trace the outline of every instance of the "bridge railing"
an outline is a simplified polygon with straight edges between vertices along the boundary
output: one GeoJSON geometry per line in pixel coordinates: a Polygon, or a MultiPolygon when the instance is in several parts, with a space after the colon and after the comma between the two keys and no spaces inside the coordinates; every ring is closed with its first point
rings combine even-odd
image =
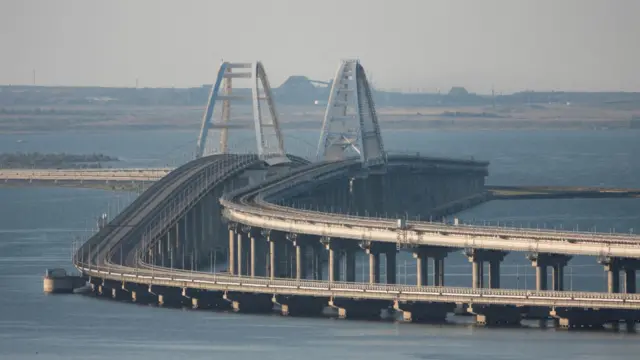
{"type": "Polygon", "coordinates": [[[235,175],[237,172],[258,161],[257,157],[252,155],[241,158],[239,162],[233,162],[229,164],[215,165],[204,170],[189,181],[179,195],[173,199],[174,201],[162,207],[150,221],[153,225],[148,229],[148,236],[152,244],[160,237],[166,234],[166,232],[181,216],[198,202],[214,187],[218,184],[235,175]]]}
{"type": "MultiPolygon", "coordinates": [[[[294,208],[262,200],[268,196],[273,197],[278,193],[305,182],[307,179],[298,180],[294,174],[290,174],[269,184],[261,184],[261,188],[255,188],[253,192],[244,190],[249,196],[260,190],[260,195],[256,196],[255,202],[259,207],[253,206],[245,201],[239,203],[235,201],[236,194],[229,198],[222,198],[223,206],[234,209],[266,216],[278,217],[278,214],[287,214],[288,218],[306,221],[316,221],[354,226],[374,226],[387,229],[397,227],[398,219],[406,219],[406,217],[389,218],[366,216],[356,214],[330,213],[323,212],[318,208],[294,208]],[[279,186],[273,185],[278,182],[285,183],[279,186]]],[[[640,236],[629,233],[598,233],[574,231],[563,231],[555,229],[512,228],[492,226],[482,226],[462,224],[448,224],[444,222],[435,222],[431,220],[427,221],[407,221],[407,228],[416,231],[439,233],[446,232],[454,234],[459,233],[470,236],[509,237],[530,238],[543,238],[556,241],[617,242],[632,244],[640,244],[640,236]]],[[[314,173],[323,170],[323,167],[310,167],[310,172],[314,173]]]]}
{"type": "MultiPolygon", "coordinates": [[[[202,168],[198,169],[196,173],[180,185],[179,192],[159,205],[151,214],[140,222],[147,224],[142,236],[142,240],[138,245],[138,254],[146,254],[149,248],[155,244],[182,216],[187,211],[192,207],[216,184],[234,175],[251,164],[256,162],[258,158],[253,155],[247,155],[229,160],[225,158],[221,162],[216,162],[202,168]]],[[[112,247],[111,254],[117,253],[117,247],[112,247]]]]}
{"type": "Polygon", "coordinates": [[[406,151],[398,150],[389,150],[385,152],[388,160],[401,159],[410,159],[422,161],[426,160],[431,161],[447,163],[455,162],[467,164],[471,164],[482,165],[486,166],[490,163],[487,161],[475,159],[473,156],[454,158],[449,158],[425,155],[424,153],[412,151],[404,150],[406,151]]]}
{"type": "MultiPolygon", "coordinates": [[[[196,176],[190,177],[181,191],[175,196],[160,204],[160,211],[155,211],[140,222],[148,224],[146,231],[143,235],[143,240],[137,251],[141,253],[156,241],[158,237],[164,235],[168,226],[175,222],[176,217],[180,215],[185,208],[199,201],[200,197],[193,194],[203,194],[204,190],[209,188],[213,182],[222,181],[243,169],[258,158],[253,154],[242,154],[240,155],[227,155],[223,157],[223,164],[214,163],[196,176]]],[[[103,239],[107,238],[112,230],[123,227],[122,222],[124,218],[130,216],[135,209],[148,206],[154,194],[161,189],[160,183],[170,183],[183,172],[195,166],[193,161],[190,166],[183,166],[169,174],[158,183],[154,183],[153,187],[141,196],[114,219],[98,234],[94,235],[77,254],[77,258],[90,258],[96,263],[103,263],[96,258],[98,252],[104,251],[105,247],[109,249],[107,259],[116,258],[118,252],[122,253],[122,244],[118,238],[116,243],[110,242],[103,244],[103,239]]],[[[141,229],[143,225],[138,224],[131,226],[123,236],[130,236],[141,229]]],[[[303,163],[307,161],[295,156],[290,156],[294,162],[303,163]]],[[[195,162],[212,162],[204,158],[195,162]]]]}
{"type": "MultiPolygon", "coordinates": [[[[192,176],[180,186],[181,190],[174,196],[158,206],[156,210],[143,221],[147,226],[142,236],[143,238],[137,250],[138,254],[147,254],[149,248],[157,243],[179,219],[185,212],[196,204],[214,187],[234,176],[239,172],[259,161],[256,154],[240,154],[236,155],[223,157],[221,162],[213,163],[192,176]]],[[[304,159],[294,156],[290,156],[293,161],[299,163],[307,163],[304,159]]],[[[119,250],[114,246],[111,251],[110,259],[119,250]]]]}
{"type": "Polygon", "coordinates": [[[137,269],[113,266],[112,267],[102,266],[90,268],[78,264],[81,271],[95,273],[99,276],[107,275],[116,280],[138,282],[149,282],[155,279],[166,280],[175,282],[177,287],[189,287],[189,283],[218,283],[222,284],[246,286],[249,291],[256,286],[279,288],[285,287],[310,290],[354,292],[354,298],[358,292],[366,293],[405,294],[448,296],[455,296],[522,299],[545,299],[551,301],[568,300],[588,302],[592,301],[618,303],[636,303],[640,308],[640,294],[612,293],[577,291],[565,291],[502,289],[476,289],[465,287],[398,285],[394,284],[375,284],[356,282],[332,282],[324,280],[296,279],[238,276],[165,268],[148,264],[143,264],[137,269]]]}
{"type": "MultiPolygon", "coordinates": [[[[492,236],[525,237],[549,237],[555,240],[571,240],[594,241],[630,241],[640,244],[640,236],[630,233],[601,233],[572,230],[570,231],[554,229],[526,228],[522,227],[518,228],[491,226],[485,226],[471,225],[462,223],[452,224],[431,220],[427,221],[418,219],[412,221],[406,216],[387,217],[354,214],[326,212],[329,209],[292,207],[284,204],[284,201],[279,204],[263,201],[266,196],[275,196],[280,189],[272,190],[266,187],[256,199],[259,205],[264,208],[270,208],[279,212],[284,212],[301,215],[307,218],[316,219],[322,218],[327,220],[344,219],[349,219],[358,224],[369,224],[387,228],[397,226],[398,219],[406,220],[409,228],[424,231],[444,231],[459,232],[463,231],[467,234],[474,236],[492,236]]],[[[289,187],[297,185],[294,180],[289,187]]]]}

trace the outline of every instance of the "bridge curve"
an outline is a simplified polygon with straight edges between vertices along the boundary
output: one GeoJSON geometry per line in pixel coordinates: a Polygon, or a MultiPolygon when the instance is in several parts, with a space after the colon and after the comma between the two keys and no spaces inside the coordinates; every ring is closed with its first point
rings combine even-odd
{"type": "MultiPolygon", "coordinates": [[[[75,254],[74,264],[92,283],[98,293],[110,291],[112,296],[155,297],[163,303],[171,298],[190,299],[202,303],[204,296],[214,296],[218,307],[222,298],[239,311],[265,307],[267,303],[277,302],[290,312],[296,307],[294,299],[304,299],[305,307],[319,299],[339,309],[342,315],[356,316],[355,299],[372,301],[374,310],[392,303],[397,310],[409,313],[418,304],[429,304],[429,312],[439,303],[449,312],[451,304],[466,303],[477,316],[487,316],[496,307],[547,307],[557,312],[562,319],[574,319],[576,309],[590,308],[609,309],[607,320],[632,318],[640,308],[640,295],[632,294],[555,291],[530,291],[498,289],[446,287],[443,283],[408,285],[354,282],[354,278],[316,280],[304,278],[300,269],[288,279],[258,270],[256,255],[266,250],[257,249],[258,238],[262,236],[268,243],[276,243],[276,233],[283,235],[278,240],[300,245],[302,237],[314,237],[332,251],[331,240],[339,240],[344,248],[353,249],[349,242],[374,253],[372,243],[389,243],[394,250],[428,248],[500,251],[521,251],[535,253],[580,254],[630,259],[640,258],[636,236],[543,231],[527,232],[510,229],[478,227],[409,221],[399,228],[397,219],[381,219],[300,209],[276,204],[281,200],[340,176],[361,177],[362,166],[358,159],[310,164],[301,158],[292,158],[293,166],[278,170],[252,155],[224,154],[197,159],[173,171],[155,183],[126,209],[84,244],[75,254]],[[170,266],[165,244],[179,238],[177,227],[190,227],[188,214],[208,197],[222,206],[218,214],[202,212],[195,215],[213,221],[223,215],[229,219],[229,263],[234,263],[226,273],[197,271],[193,256],[190,264],[179,266],[172,256],[170,266]],[[254,182],[247,181],[229,188],[229,181],[252,171],[271,171],[271,175],[254,182]],[[251,240],[250,260],[246,260],[241,248],[247,240],[251,240]],[[248,264],[243,272],[241,265],[248,264]]],[[[390,156],[387,168],[419,163],[426,168],[483,166],[479,163],[403,156],[390,156]]],[[[185,232],[184,242],[192,241],[202,246],[200,235],[185,232]]],[[[375,171],[368,170],[368,176],[376,177],[375,171]]],[[[271,255],[274,248],[265,251],[271,255]]]]}
{"type": "Polygon", "coordinates": [[[388,154],[384,150],[368,82],[358,61],[342,63],[332,90],[318,152],[325,161],[314,163],[290,155],[284,158],[284,149],[267,77],[261,64],[222,63],[204,115],[196,159],[170,172],[158,180],[75,252],[73,263],[90,282],[96,293],[122,299],[180,305],[188,300],[195,307],[230,307],[239,312],[266,312],[279,305],[283,314],[318,315],[326,305],[336,309],[340,317],[378,317],[381,309],[394,308],[407,320],[442,320],[458,304],[464,304],[479,324],[517,324],[522,316],[558,319],[561,326],[599,326],[606,322],[640,321],[640,295],[636,294],[636,270],[640,269],[640,236],[540,230],[521,230],[431,222],[488,199],[485,183],[489,163],[484,162],[388,154]],[[251,78],[258,155],[227,154],[226,125],[229,119],[229,101],[242,95],[231,93],[231,78],[251,78]],[[608,272],[608,293],[563,291],[563,270],[572,255],[594,255],[608,272]],[[500,289],[500,262],[509,251],[523,251],[536,269],[536,291],[500,289]],[[448,253],[461,249],[472,264],[472,288],[445,287],[444,260],[448,253]],[[214,102],[223,101],[220,153],[203,157],[214,102]],[[416,260],[416,285],[396,285],[396,253],[409,250],[416,260]],[[364,253],[370,272],[356,282],[356,253],[364,253]],[[272,120],[261,120],[259,100],[266,100],[272,120]],[[409,213],[427,216],[431,221],[409,221],[409,213]],[[405,214],[388,219],[371,216],[387,212],[405,214]],[[386,262],[386,279],[380,279],[380,259],[386,262]],[[216,268],[216,257],[224,258],[226,272],[216,268]],[[553,268],[551,290],[547,286],[547,267],[553,268]],[[625,273],[625,293],[620,293],[620,271],[625,273]],[[352,148],[361,156],[348,159],[345,150],[352,148]],[[488,289],[484,281],[484,264],[489,263],[488,289]],[[430,285],[427,261],[432,260],[434,271],[430,285]],[[251,69],[251,73],[231,72],[231,68],[251,69]],[[348,120],[354,124],[346,128],[339,126],[348,120]]]}

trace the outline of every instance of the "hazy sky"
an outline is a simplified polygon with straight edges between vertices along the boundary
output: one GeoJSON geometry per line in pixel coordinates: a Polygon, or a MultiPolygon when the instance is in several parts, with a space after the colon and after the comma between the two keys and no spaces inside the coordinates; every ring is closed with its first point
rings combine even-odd
{"type": "Polygon", "coordinates": [[[459,85],[478,92],[489,92],[493,84],[497,91],[510,92],[524,89],[543,90],[615,90],[640,91],[640,0],[282,0],[141,1],[44,0],[0,0],[0,84],[31,84],[32,70],[36,68],[36,83],[43,85],[79,85],[134,86],[137,76],[141,86],[196,86],[212,82],[221,58],[231,61],[263,61],[273,86],[277,86],[289,75],[300,74],[321,80],[332,78],[340,58],[359,58],[378,88],[433,91],[459,85]]]}

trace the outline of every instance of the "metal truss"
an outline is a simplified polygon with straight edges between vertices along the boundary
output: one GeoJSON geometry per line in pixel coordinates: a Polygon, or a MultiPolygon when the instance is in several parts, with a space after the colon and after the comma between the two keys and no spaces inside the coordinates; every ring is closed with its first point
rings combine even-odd
{"type": "Polygon", "coordinates": [[[366,77],[364,69],[357,60],[343,60],[336,73],[330,93],[317,152],[317,159],[322,160],[335,161],[344,159],[354,153],[360,156],[363,166],[367,167],[386,163],[386,157],[371,90],[366,77]]]}
{"type": "Polygon", "coordinates": [[[260,62],[246,63],[239,63],[223,62],[220,66],[216,80],[211,89],[207,106],[202,121],[201,129],[197,143],[196,158],[204,156],[208,137],[210,130],[219,129],[219,147],[215,148],[214,153],[229,153],[228,131],[235,125],[231,124],[231,102],[236,101],[251,101],[258,155],[261,159],[271,164],[288,162],[284,148],[283,138],[280,129],[276,109],[268,79],[263,66],[260,62]],[[251,80],[250,94],[239,89],[233,92],[234,79],[246,78],[251,80]],[[222,101],[222,110],[220,120],[214,123],[212,119],[214,111],[214,106],[217,101],[222,101]],[[268,108],[268,113],[263,115],[264,102],[268,108]]]}

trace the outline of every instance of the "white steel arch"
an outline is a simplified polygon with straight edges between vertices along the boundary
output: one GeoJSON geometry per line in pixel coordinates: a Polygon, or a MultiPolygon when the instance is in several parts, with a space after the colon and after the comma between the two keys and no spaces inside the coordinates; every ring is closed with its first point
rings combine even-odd
{"type": "Polygon", "coordinates": [[[348,153],[355,153],[359,155],[365,167],[386,163],[386,158],[380,130],[370,87],[367,80],[364,69],[357,60],[343,60],[336,73],[331,90],[323,123],[317,154],[319,160],[337,161],[348,157],[348,153]]]}
{"type": "Polygon", "coordinates": [[[288,162],[284,148],[284,143],[279,124],[275,104],[267,76],[262,64],[258,61],[253,63],[239,63],[223,62],[220,66],[216,80],[211,89],[206,109],[202,121],[201,130],[197,141],[196,158],[203,157],[209,132],[213,128],[220,128],[220,135],[218,153],[228,153],[228,130],[232,127],[231,120],[231,101],[251,101],[256,138],[257,152],[260,158],[272,164],[277,163],[288,162]],[[250,94],[245,92],[233,92],[233,78],[241,78],[250,79],[250,94]],[[222,101],[222,111],[220,121],[214,123],[212,119],[216,101],[222,101]],[[268,114],[263,114],[262,109],[264,103],[269,109],[268,114]]]}

